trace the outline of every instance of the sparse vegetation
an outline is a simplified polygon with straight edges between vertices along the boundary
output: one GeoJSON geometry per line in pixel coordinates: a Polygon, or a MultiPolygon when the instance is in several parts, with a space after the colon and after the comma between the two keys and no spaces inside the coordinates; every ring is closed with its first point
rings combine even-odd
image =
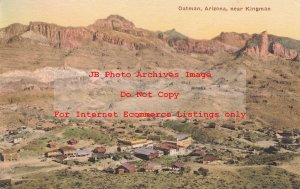
{"type": "Polygon", "coordinates": [[[209,173],[206,177],[200,178],[192,173],[187,173],[182,175],[176,174],[163,173],[157,174],[153,173],[117,175],[98,172],[82,171],[69,171],[67,170],[55,172],[44,173],[32,176],[33,179],[28,179],[13,188],[46,188],[50,186],[59,186],[59,188],[92,188],[95,186],[100,186],[100,188],[110,189],[121,188],[119,189],[140,188],[154,188],[158,189],[173,188],[188,188],[192,189],[197,188],[211,189],[218,188],[255,188],[278,189],[284,188],[291,189],[299,188],[300,184],[300,177],[290,173],[282,169],[270,167],[264,167],[262,168],[242,168],[238,170],[238,173],[227,171],[209,171],[209,173]],[[217,177],[212,175],[218,175],[217,177]]]}
{"type": "Polygon", "coordinates": [[[293,159],[297,155],[290,153],[280,153],[274,154],[262,153],[260,154],[256,154],[250,155],[245,158],[245,164],[248,165],[265,165],[270,164],[276,161],[281,161],[281,162],[285,161],[289,161],[293,159]]]}
{"type": "Polygon", "coordinates": [[[114,144],[114,139],[110,138],[110,136],[98,130],[91,128],[66,128],[65,133],[64,131],[64,136],[68,138],[68,139],[75,138],[86,140],[86,139],[90,139],[95,141],[96,143],[110,145],[114,144]]]}

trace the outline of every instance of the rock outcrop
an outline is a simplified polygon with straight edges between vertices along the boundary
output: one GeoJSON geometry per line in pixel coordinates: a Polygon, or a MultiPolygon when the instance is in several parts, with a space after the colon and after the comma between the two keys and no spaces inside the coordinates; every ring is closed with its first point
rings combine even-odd
{"type": "Polygon", "coordinates": [[[77,28],[69,27],[62,27],[54,24],[50,24],[41,22],[31,22],[29,25],[29,31],[31,31],[42,35],[48,38],[52,46],[60,48],[72,48],[80,46],[83,43],[88,41],[92,41],[93,37],[93,33],[89,30],[83,27],[75,27],[77,28]]]}
{"type": "Polygon", "coordinates": [[[280,57],[283,58],[290,60],[297,60],[297,57],[299,57],[299,53],[295,50],[294,49],[290,49],[283,47],[284,46],[277,42],[274,42],[271,47],[271,52],[275,55],[280,57]]]}
{"type": "Polygon", "coordinates": [[[252,36],[252,35],[245,33],[227,32],[222,32],[221,34],[214,38],[212,39],[221,42],[225,44],[239,48],[241,48],[245,46],[247,42],[252,36]]]}
{"type": "Polygon", "coordinates": [[[5,28],[0,29],[0,41],[1,43],[5,43],[11,39],[12,38],[16,36],[20,35],[25,32],[27,31],[28,27],[28,26],[17,23],[9,25],[5,28]]]}
{"type": "Polygon", "coordinates": [[[250,55],[267,56],[269,53],[269,42],[268,35],[266,31],[265,31],[260,34],[261,35],[256,35],[251,39],[247,41],[245,49],[246,53],[250,55]]]}
{"type": "Polygon", "coordinates": [[[265,57],[269,55],[270,54],[289,60],[298,60],[300,48],[300,41],[299,41],[284,37],[280,37],[272,35],[268,35],[267,31],[260,34],[254,34],[252,38],[248,40],[244,48],[239,52],[244,53],[245,53],[251,56],[258,56],[265,57]]]}
{"type": "Polygon", "coordinates": [[[51,24],[43,22],[30,22],[29,25],[13,24],[5,28],[0,29],[0,43],[13,43],[30,39],[33,41],[39,41],[37,42],[47,43],[51,46],[58,48],[74,48],[93,41],[102,41],[116,45],[124,46],[124,47],[132,49],[140,49],[145,48],[150,45],[148,44],[145,39],[139,41],[139,38],[147,38],[147,36],[150,36],[150,32],[145,30],[136,28],[133,23],[120,16],[112,15],[105,19],[99,19],[93,24],[89,26],[85,27],[65,27],[54,24],[51,24]]]}
{"type": "Polygon", "coordinates": [[[259,48],[260,52],[259,50],[261,56],[267,56],[269,54],[268,47],[269,49],[269,44],[268,33],[265,31],[261,33],[259,43],[259,48]]]}
{"type": "Polygon", "coordinates": [[[95,23],[87,27],[90,29],[95,31],[96,30],[102,30],[104,29],[118,31],[120,32],[142,37],[147,36],[147,32],[146,31],[135,27],[135,25],[131,22],[124,18],[118,15],[111,15],[105,19],[99,19],[95,21],[95,23]]]}
{"type": "Polygon", "coordinates": [[[101,43],[103,42],[124,47],[125,48],[138,50],[146,48],[155,48],[159,47],[174,48],[177,52],[190,53],[213,54],[220,51],[245,53],[252,56],[259,56],[264,57],[270,54],[291,60],[295,60],[299,59],[300,41],[287,38],[270,35],[266,32],[251,35],[243,33],[241,34],[233,32],[227,33],[223,32],[218,36],[210,40],[198,40],[190,38],[178,32],[174,29],[164,32],[152,32],[144,29],[138,28],[130,21],[118,15],[112,15],[104,19],[98,19],[92,24],[86,27],[67,27],[41,22],[32,22],[28,25],[17,24],[13,24],[5,28],[0,29],[0,44],[17,44],[22,47],[27,44],[40,45],[38,44],[48,45],[57,48],[74,48],[91,43],[101,43]]]}
{"type": "Polygon", "coordinates": [[[174,29],[168,31],[159,33],[158,36],[160,39],[168,43],[168,45],[180,52],[192,53],[213,54],[216,52],[221,51],[226,51],[233,52],[239,49],[237,48],[220,42],[216,40],[197,40],[189,38],[178,32],[174,29]]]}
{"type": "Polygon", "coordinates": [[[192,53],[199,53],[212,54],[218,51],[222,51],[223,50],[232,52],[238,50],[236,48],[216,40],[197,40],[189,38],[175,31],[174,29],[157,35],[157,33],[138,28],[131,22],[120,16],[116,15],[112,15],[104,19],[98,19],[92,24],[86,27],[65,27],[54,24],[51,24],[43,22],[30,22],[29,26],[21,25],[13,25],[2,30],[2,35],[9,33],[11,35],[5,35],[6,42],[13,43],[20,41],[25,41],[22,39],[31,40],[40,43],[45,43],[56,48],[75,48],[90,42],[104,42],[125,47],[125,48],[138,50],[151,47],[166,46],[173,48],[179,52],[192,53]]]}
{"type": "Polygon", "coordinates": [[[127,37],[127,38],[123,36],[123,37],[117,34],[112,34],[104,31],[98,31],[94,33],[93,40],[96,41],[103,41],[108,43],[125,47],[129,49],[134,49],[139,50],[147,47],[151,45],[148,43],[143,42],[131,39],[127,37]]]}
{"type": "Polygon", "coordinates": [[[96,41],[102,41],[116,45],[123,46],[130,49],[140,49],[144,48],[149,44],[132,39],[135,37],[143,37],[147,36],[147,32],[141,29],[136,29],[133,23],[120,16],[115,15],[111,15],[106,19],[99,19],[93,24],[87,27],[65,27],[59,26],[55,24],[51,24],[40,22],[31,22],[29,25],[29,30],[47,37],[49,39],[51,46],[59,48],[72,48],[80,46],[85,43],[96,41]],[[120,33],[129,34],[129,36],[125,36],[120,33]],[[115,33],[111,31],[119,32],[119,33],[115,33]]]}
{"type": "Polygon", "coordinates": [[[226,45],[221,43],[217,41],[209,40],[198,40],[189,39],[185,40],[177,40],[173,43],[170,46],[179,51],[190,53],[196,53],[209,54],[213,54],[219,51],[224,51],[233,52],[239,49],[236,48],[228,45],[226,45]]]}

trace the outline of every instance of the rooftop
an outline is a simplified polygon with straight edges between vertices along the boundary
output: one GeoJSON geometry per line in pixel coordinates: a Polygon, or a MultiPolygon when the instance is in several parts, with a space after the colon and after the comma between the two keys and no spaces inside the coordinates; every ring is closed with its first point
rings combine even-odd
{"type": "Polygon", "coordinates": [[[131,164],[126,162],[127,163],[123,163],[121,166],[125,168],[130,171],[135,171],[135,166],[131,164]]]}
{"type": "Polygon", "coordinates": [[[89,155],[93,153],[89,150],[87,150],[81,149],[83,150],[78,150],[77,153],[79,155],[89,155]]]}
{"type": "Polygon", "coordinates": [[[97,147],[92,151],[95,153],[105,153],[106,152],[106,148],[102,146],[98,147],[97,147]]]}
{"type": "Polygon", "coordinates": [[[183,161],[179,161],[181,160],[177,161],[172,165],[178,168],[183,168],[184,166],[184,165],[183,161]]]}
{"type": "Polygon", "coordinates": [[[157,151],[149,148],[137,148],[139,149],[135,149],[134,152],[134,153],[139,154],[149,155],[153,153],[157,153],[157,151]]]}
{"type": "Polygon", "coordinates": [[[178,135],[177,135],[176,139],[179,140],[183,140],[191,136],[188,134],[180,134],[178,135]]]}
{"type": "Polygon", "coordinates": [[[173,149],[177,149],[178,148],[175,144],[166,142],[162,143],[160,143],[155,146],[158,147],[158,148],[168,150],[173,149]]]}

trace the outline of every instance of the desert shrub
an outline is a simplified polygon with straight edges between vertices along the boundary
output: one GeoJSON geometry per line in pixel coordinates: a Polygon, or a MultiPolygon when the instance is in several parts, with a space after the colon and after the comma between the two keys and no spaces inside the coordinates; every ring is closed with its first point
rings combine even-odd
{"type": "Polygon", "coordinates": [[[259,154],[255,154],[247,156],[247,158],[245,160],[245,164],[250,165],[257,165],[270,164],[275,161],[288,161],[293,159],[296,155],[292,153],[282,153],[272,154],[263,153],[259,154]]]}
{"type": "Polygon", "coordinates": [[[91,128],[67,128],[64,133],[64,136],[70,139],[72,138],[76,138],[84,140],[89,139],[93,140],[97,143],[102,144],[113,144],[114,141],[112,140],[110,136],[98,130],[91,128]]]}

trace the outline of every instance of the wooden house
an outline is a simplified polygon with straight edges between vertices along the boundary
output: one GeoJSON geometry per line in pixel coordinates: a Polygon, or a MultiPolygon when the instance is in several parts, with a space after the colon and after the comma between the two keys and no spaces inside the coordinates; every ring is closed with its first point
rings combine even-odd
{"type": "Polygon", "coordinates": [[[115,169],[116,174],[131,173],[135,173],[136,171],[135,165],[129,163],[125,163],[121,165],[115,169]]]}
{"type": "Polygon", "coordinates": [[[144,164],[143,171],[148,172],[152,172],[156,171],[158,172],[162,170],[162,165],[158,163],[152,162],[147,163],[145,166],[144,164]]]}
{"type": "Polygon", "coordinates": [[[150,148],[139,148],[134,150],[134,155],[139,158],[146,160],[150,160],[155,158],[159,156],[159,152],[150,148]]]}
{"type": "Polygon", "coordinates": [[[179,160],[177,161],[176,162],[172,164],[172,169],[178,171],[183,171],[184,169],[184,165],[183,161],[179,160]]]}
{"type": "Polygon", "coordinates": [[[56,149],[57,150],[53,150],[45,153],[45,156],[49,158],[60,156],[62,155],[62,152],[60,150],[56,149]]]}
{"type": "Polygon", "coordinates": [[[106,148],[102,146],[98,147],[96,147],[93,151],[93,153],[104,154],[106,152],[106,148]]]}

